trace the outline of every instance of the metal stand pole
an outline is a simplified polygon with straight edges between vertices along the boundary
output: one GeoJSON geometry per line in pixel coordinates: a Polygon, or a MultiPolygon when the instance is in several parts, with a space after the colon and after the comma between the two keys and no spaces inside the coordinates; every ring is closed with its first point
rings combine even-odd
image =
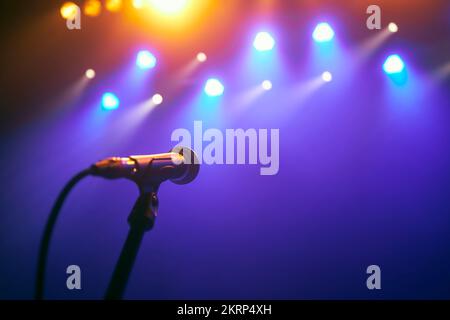
{"type": "Polygon", "coordinates": [[[152,229],[156,217],[158,205],[158,199],[155,191],[151,190],[149,191],[142,191],[133,208],[128,220],[130,228],[126,241],[122,249],[119,259],[117,263],[105,296],[105,299],[110,300],[117,300],[122,299],[126,286],[145,232],[146,232],[152,229]]]}

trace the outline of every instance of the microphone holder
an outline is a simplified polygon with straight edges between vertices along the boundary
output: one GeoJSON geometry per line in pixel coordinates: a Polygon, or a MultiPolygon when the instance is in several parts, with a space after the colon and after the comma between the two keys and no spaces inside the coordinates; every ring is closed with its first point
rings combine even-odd
{"type": "Polygon", "coordinates": [[[147,185],[139,185],[140,194],[137,199],[128,218],[128,222],[130,227],[128,235],[123,247],[118,261],[116,265],[105,296],[105,300],[118,300],[122,299],[131,272],[138,252],[145,233],[153,228],[156,216],[157,216],[158,202],[157,192],[159,187],[159,182],[147,185]]]}

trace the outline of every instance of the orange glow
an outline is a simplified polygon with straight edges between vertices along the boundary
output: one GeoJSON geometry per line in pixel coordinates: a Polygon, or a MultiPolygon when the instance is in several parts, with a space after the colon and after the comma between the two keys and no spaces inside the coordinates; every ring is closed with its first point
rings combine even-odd
{"type": "MultiPolygon", "coordinates": [[[[206,15],[216,8],[219,2],[212,0],[133,0],[132,5],[134,10],[126,10],[124,13],[135,23],[141,25],[144,30],[158,30],[155,35],[167,38],[174,36],[172,32],[178,34],[188,34],[192,31],[191,27],[197,24],[200,20],[208,19],[214,20],[211,15],[206,15]]],[[[230,7],[233,1],[219,1],[220,5],[225,8],[230,7]]],[[[223,16],[227,15],[227,12],[222,8],[219,14],[223,16]]]]}
{"type": "Polygon", "coordinates": [[[105,5],[106,9],[109,11],[114,12],[119,12],[122,7],[122,0],[106,0],[105,5]]]}
{"type": "Polygon", "coordinates": [[[160,13],[169,14],[175,14],[179,13],[185,9],[187,9],[186,8],[188,4],[188,0],[147,0],[149,5],[156,10],[162,12],[160,13]]]}
{"type": "MultiPolygon", "coordinates": [[[[144,7],[138,10],[132,6],[124,7],[123,14],[124,20],[130,23],[130,28],[138,28],[144,39],[153,45],[157,49],[170,46],[171,55],[176,59],[176,63],[185,66],[186,60],[182,58],[184,54],[190,54],[193,58],[194,62],[199,63],[196,57],[200,50],[205,50],[205,39],[211,39],[207,41],[208,51],[208,58],[212,57],[216,50],[223,53],[224,39],[228,39],[228,35],[242,31],[237,29],[236,20],[245,19],[245,14],[237,4],[236,0],[225,1],[219,0],[188,0],[183,10],[173,14],[165,14],[149,5],[146,1],[144,7]]],[[[226,49],[233,46],[225,45],[226,49]]],[[[200,55],[200,59],[204,58],[200,55]]]]}
{"type": "Polygon", "coordinates": [[[98,0],[88,0],[85,2],[84,9],[84,13],[88,16],[94,17],[98,16],[101,12],[101,2],[98,0]]]}
{"type": "Polygon", "coordinates": [[[133,0],[132,3],[133,7],[137,9],[142,9],[144,6],[144,0],[133,0]]]}
{"type": "Polygon", "coordinates": [[[71,19],[75,18],[76,14],[77,14],[78,8],[73,2],[65,2],[61,7],[60,12],[61,16],[65,19],[71,19]]]}

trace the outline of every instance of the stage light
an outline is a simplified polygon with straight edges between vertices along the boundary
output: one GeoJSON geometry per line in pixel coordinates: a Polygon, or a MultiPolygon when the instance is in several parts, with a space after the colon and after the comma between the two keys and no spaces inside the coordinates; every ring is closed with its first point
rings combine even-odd
{"type": "Polygon", "coordinates": [[[323,81],[328,82],[332,81],[332,74],[328,71],[326,71],[322,73],[322,77],[321,75],[323,81]]]}
{"type": "Polygon", "coordinates": [[[61,6],[60,11],[61,16],[65,19],[72,19],[76,16],[78,9],[77,5],[72,2],[66,2],[61,6]]]}
{"type": "Polygon", "coordinates": [[[85,15],[93,17],[95,17],[99,15],[101,11],[101,2],[98,0],[87,0],[85,3],[84,7],[84,11],[85,15]]]}
{"type": "Polygon", "coordinates": [[[323,22],[318,24],[314,30],[312,35],[313,39],[317,42],[327,42],[332,40],[334,36],[334,32],[330,25],[325,22],[323,22]]]}
{"type": "Polygon", "coordinates": [[[389,22],[388,29],[389,31],[393,33],[397,32],[398,31],[398,27],[397,24],[396,24],[392,22],[390,24],[389,22]]]}
{"type": "Polygon", "coordinates": [[[91,79],[95,78],[96,74],[96,72],[92,69],[88,69],[85,73],[86,78],[91,79]]]}
{"type": "Polygon", "coordinates": [[[122,0],[106,0],[105,5],[106,9],[109,11],[114,12],[119,12],[122,7],[122,0]]]}
{"type": "Polygon", "coordinates": [[[163,98],[162,95],[158,94],[155,94],[154,96],[153,94],[152,101],[155,105],[159,105],[163,102],[163,98]]]}
{"type": "Polygon", "coordinates": [[[156,65],[156,59],[154,55],[148,51],[144,50],[145,51],[141,51],[138,53],[136,63],[139,68],[144,69],[150,69],[155,67],[156,65]]]}
{"type": "Polygon", "coordinates": [[[102,108],[106,110],[113,110],[118,108],[120,104],[120,101],[117,96],[112,93],[108,93],[105,93],[102,98],[102,108]]]}
{"type": "Polygon", "coordinates": [[[213,78],[209,79],[208,79],[205,85],[204,90],[207,95],[210,96],[215,97],[213,96],[218,96],[222,95],[224,91],[224,87],[221,82],[217,79],[213,78]]]}
{"type": "Polygon", "coordinates": [[[132,3],[133,7],[137,9],[142,9],[144,6],[144,0],[133,0],[132,3]]]}
{"type": "Polygon", "coordinates": [[[268,80],[264,80],[261,85],[263,89],[267,91],[272,89],[272,82],[268,80]]]}
{"type": "Polygon", "coordinates": [[[402,72],[405,66],[403,61],[400,57],[399,55],[395,54],[388,56],[386,60],[383,65],[383,70],[388,74],[393,74],[402,72]]]}
{"type": "Polygon", "coordinates": [[[187,0],[148,0],[149,4],[155,8],[157,10],[165,14],[175,14],[183,10],[186,6],[188,2],[187,0]]]}
{"type": "Polygon", "coordinates": [[[254,48],[259,51],[267,51],[272,50],[275,44],[275,41],[273,37],[267,32],[259,32],[255,37],[253,44],[254,48]]]}
{"type": "Polygon", "coordinates": [[[201,52],[197,54],[196,59],[200,62],[205,62],[207,59],[207,55],[205,53],[201,52]]]}

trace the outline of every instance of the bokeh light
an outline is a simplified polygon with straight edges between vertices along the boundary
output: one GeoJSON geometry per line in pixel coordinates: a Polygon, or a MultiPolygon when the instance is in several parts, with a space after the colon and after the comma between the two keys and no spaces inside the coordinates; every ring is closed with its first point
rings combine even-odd
{"type": "Polygon", "coordinates": [[[267,51],[272,50],[275,44],[275,41],[273,37],[267,32],[259,32],[255,37],[253,44],[254,48],[259,51],[267,51]]]}
{"type": "Polygon", "coordinates": [[[142,69],[150,69],[155,67],[156,65],[156,58],[153,54],[146,50],[143,50],[138,53],[136,61],[137,66],[142,69]]]}
{"type": "Polygon", "coordinates": [[[66,2],[61,6],[60,11],[61,16],[65,19],[71,19],[75,18],[76,15],[78,10],[78,6],[74,3],[72,2],[66,2]]]}
{"type": "Polygon", "coordinates": [[[272,82],[268,80],[264,80],[261,85],[263,89],[267,91],[272,89],[272,82]]]}
{"type": "Polygon", "coordinates": [[[327,82],[331,82],[332,80],[332,76],[331,72],[328,71],[324,71],[326,72],[323,72],[321,76],[323,81],[327,82]]]}
{"type": "Polygon", "coordinates": [[[105,7],[108,11],[113,12],[117,12],[121,9],[123,4],[122,0],[106,0],[105,5],[105,7]]]}
{"type": "Polygon", "coordinates": [[[399,55],[395,54],[388,56],[383,65],[383,69],[385,73],[390,74],[394,74],[399,73],[403,71],[405,66],[403,61],[399,55]]]}
{"type": "Polygon", "coordinates": [[[184,9],[186,8],[188,1],[186,0],[148,0],[149,5],[151,5],[154,9],[159,11],[165,14],[175,14],[180,12],[184,9]]]}
{"type": "Polygon", "coordinates": [[[144,6],[145,5],[144,0],[133,0],[132,2],[132,6],[137,9],[142,9],[144,6]]]}
{"type": "Polygon", "coordinates": [[[113,110],[118,108],[120,104],[120,100],[119,99],[115,94],[108,92],[102,96],[102,108],[106,110],[113,110]]]}
{"type": "Polygon", "coordinates": [[[89,69],[87,70],[86,70],[85,74],[86,78],[90,79],[94,79],[96,75],[96,73],[93,69],[89,69]]]}
{"type": "Polygon", "coordinates": [[[152,102],[156,105],[160,105],[163,101],[163,96],[160,94],[154,94],[152,98],[152,102]]]}
{"type": "Polygon", "coordinates": [[[397,32],[398,31],[398,27],[396,23],[391,22],[390,24],[389,22],[388,29],[389,31],[393,33],[397,32]]]}
{"type": "Polygon", "coordinates": [[[224,91],[224,87],[222,83],[217,79],[215,78],[210,78],[212,79],[208,79],[205,85],[204,90],[207,95],[213,97],[222,95],[224,91]]]}
{"type": "Polygon", "coordinates": [[[325,22],[320,22],[315,28],[312,35],[313,39],[317,42],[327,42],[332,40],[334,36],[334,31],[329,24],[325,22]]]}
{"type": "Polygon", "coordinates": [[[100,1],[98,0],[87,0],[84,5],[84,11],[85,15],[92,17],[96,17],[97,16],[101,13],[101,10],[102,6],[100,1]]]}
{"type": "Polygon", "coordinates": [[[205,62],[207,59],[207,55],[205,53],[201,52],[197,54],[196,59],[200,62],[205,62]]]}

